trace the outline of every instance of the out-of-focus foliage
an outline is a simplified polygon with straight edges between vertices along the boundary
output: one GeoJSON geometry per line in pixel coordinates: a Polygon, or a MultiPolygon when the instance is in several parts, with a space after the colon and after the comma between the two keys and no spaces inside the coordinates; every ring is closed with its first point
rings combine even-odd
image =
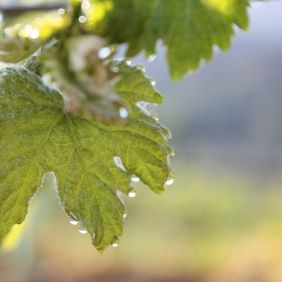
{"type": "Polygon", "coordinates": [[[36,51],[36,50],[53,37],[61,30],[69,26],[70,22],[69,15],[63,14],[56,12],[50,12],[48,13],[30,13],[14,18],[14,17],[4,22],[3,33],[0,38],[0,61],[16,63],[26,58],[36,51]]]}
{"type": "Polygon", "coordinates": [[[227,50],[230,45],[234,31],[233,24],[245,30],[248,26],[247,8],[249,4],[249,0],[176,0],[178,1],[164,0],[160,1],[156,0],[141,1],[139,0],[92,0],[92,9],[87,10],[86,13],[89,17],[89,28],[101,35],[109,38],[111,43],[128,43],[127,56],[134,56],[144,49],[148,56],[154,55],[157,41],[161,39],[167,48],[167,57],[171,74],[174,79],[179,79],[188,71],[197,70],[202,60],[210,60],[213,55],[213,51],[216,45],[223,50],[227,50]]]}
{"type": "MultiPolygon", "coordinates": [[[[92,32],[108,39],[111,44],[128,43],[127,56],[134,56],[144,49],[148,56],[154,55],[157,41],[161,39],[167,48],[167,57],[171,74],[174,79],[180,79],[186,72],[198,69],[202,60],[208,61],[212,59],[214,48],[218,47],[226,51],[230,46],[234,31],[234,24],[243,29],[248,28],[248,20],[247,9],[249,5],[249,0],[188,0],[179,0],[175,2],[168,0],[159,1],[155,0],[142,1],[138,0],[91,0],[90,4],[86,1],[82,1],[82,13],[86,14],[86,19],[82,21],[83,31],[92,32]]],[[[11,26],[6,28],[6,43],[2,47],[1,60],[17,62],[33,52],[48,38],[55,35],[57,31],[67,30],[70,23],[70,14],[63,9],[58,13],[50,13],[46,15],[38,14],[25,16],[17,20],[18,24],[12,21],[7,23],[11,26]],[[13,47],[17,53],[7,53],[13,47]],[[11,38],[18,38],[15,42],[11,38]]],[[[77,6],[79,2],[73,0],[73,4],[77,6]]]]}

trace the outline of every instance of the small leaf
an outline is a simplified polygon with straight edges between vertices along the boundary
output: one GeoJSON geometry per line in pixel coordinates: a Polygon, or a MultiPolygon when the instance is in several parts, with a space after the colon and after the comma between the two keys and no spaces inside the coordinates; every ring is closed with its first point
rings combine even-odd
{"type": "Polygon", "coordinates": [[[47,87],[37,75],[23,68],[15,67],[0,70],[0,225],[0,242],[15,224],[20,224],[26,216],[29,201],[41,184],[43,176],[48,172],[53,172],[56,176],[59,196],[63,207],[72,219],[79,221],[79,227],[88,231],[97,249],[103,251],[108,245],[117,243],[117,238],[122,235],[125,208],[117,195],[118,191],[128,194],[132,189],[130,185],[131,176],[135,175],[144,183],[157,193],[161,192],[166,181],[170,174],[167,162],[171,150],[166,143],[168,132],[152,117],[144,113],[135,103],[142,101],[152,103],[160,103],[163,99],[152,87],[149,79],[145,78],[142,71],[134,67],[128,66],[124,63],[112,63],[113,66],[119,69],[120,78],[115,87],[117,92],[127,104],[129,111],[128,118],[121,123],[104,122],[95,118],[84,119],[64,112],[63,107],[64,102],[62,96],[56,91],[47,87]],[[119,157],[125,169],[124,171],[115,165],[114,157],[119,157]]]}
{"type": "Polygon", "coordinates": [[[118,72],[114,72],[104,61],[108,61],[108,57],[104,58],[99,58],[99,51],[104,47],[106,43],[104,39],[96,36],[79,35],[81,36],[72,36],[64,41],[55,43],[42,52],[44,55],[40,56],[39,59],[43,65],[42,74],[45,80],[62,94],[65,100],[65,111],[84,117],[94,116],[101,119],[110,120],[120,120],[119,110],[125,106],[123,102],[113,89],[113,85],[119,76],[118,72]]]}
{"type": "Polygon", "coordinates": [[[155,54],[156,43],[160,38],[167,48],[167,57],[171,74],[174,79],[180,79],[186,72],[198,69],[202,60],[209,61],[213,56],[214,45],[226,51],[230,46],[234,30],[233,26],[236,25],[243,29],[248,28],[248,23],[247,8],[249,4],[249,0],[179,0],[175,1],[167,0],[149,0],[145,1],[133,0],[116,0],[106,1],[107,5],[104,5],[104,10],[99,15],[104,15],[103,18],[95,16],[95,8],[98,3],[101,10],[103,1],[101,0],[92,0],[93,10],[89,9],[89,29],[101,35],[109,37],[112,43],[128,43],[128,47],[127,56],[134,56],[144,49],[148,56],[155,54]]]}

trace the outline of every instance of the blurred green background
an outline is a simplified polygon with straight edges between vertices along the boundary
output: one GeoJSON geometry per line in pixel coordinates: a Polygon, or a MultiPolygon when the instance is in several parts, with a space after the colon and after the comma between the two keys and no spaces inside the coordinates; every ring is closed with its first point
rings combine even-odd
{"type": "Polygon", "coordinates": [[[203,66],[199,73],[187,75],[181,82],[173,83],[169,77],[165,59],[165,51],[160,43],[157,57],[154,62],[147,62],[142,55],[133,59],[134,63],[145,63],[147,75],[156,78],[158,88],[166,97],[165,104],[158,109],[161,121],[171,129],[173,137],[171,143],[175,150],[173,165],[176,179],[175,184],[160,196],[139,185],[136,199],[125,199],[129,214],[125,226],[125,231],[118,248],[109,248],[101,255],[93,248],[87,235],[81,235],[76,226],[72,226],[59,205],[56,193],[48,182],[32,203],[22,236],[10,246],[8,242],[0,254],[0,282],[71,282],[90,281],[109,282],[113,281],[152,282],[282,282],[282,274],[282,101],[282,2],[274,1],[266,4],[255,2],[250,9],[251,23],[249,33],[238,32],[231,49],[226,55],[217,50],[213,62],[203,66]]]}

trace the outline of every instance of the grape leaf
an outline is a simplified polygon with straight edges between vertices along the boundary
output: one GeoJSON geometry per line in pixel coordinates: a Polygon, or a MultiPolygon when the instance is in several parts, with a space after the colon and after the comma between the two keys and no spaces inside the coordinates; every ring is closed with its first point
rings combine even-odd
{"type": "Polygon", "coordinates": [[[69,216],[80,223],[81,227],[88,231],[96,248],[102,252],[109,244],[113,244],[122,233],[125,208],[118,196],[118,191],[125,193],[131,192],[130,181],[133,174],[137,176],[156,193],[161,192],[170,172],[167,162],[171,150],[167,145],[168,132],[153,117],[146,114],[135,104],[140,101],[152,103],[161,103],[162,97],[152,87],[149,79],[145,78],[142,71],[137,68],[120,63],[112,63],[112,67],[119,71],[120,78],[114,87],[118,94],[126,101],[129,110],[128,118],[116,123],[104,122],[93,117],[88,119],[79,117],[63,111],[63,98],[57,91],[46,86],[39,77],[25,68],[17,67],[11,67],[0,70],[0,223],[0,242],[15,224],[20,224],[26,216],[29,201],[40,185],[43,176],[48,172],[53,172],[56,176],[59,197],[62,205],[69,216]],[[124,168],[120,168],[114,163],[114,158],[122,161],[124,168]]]}
{"type": "Polygon", "coordinates": [[[233,25],[236,25],[243,29],[248,28],[248,21],[247,8],[249,4],[249,0],[179,0],[175,1],[167,0],[149,0],[145,1],[135,0],[109,0],[103,5],[103,0],[92,0],[93,12],[90,8],[88,12],[89,18],[89,29],[93,29],[98,34],[109,37],[112,43],[128,43],[128,47],[127,56],[134,56],[144,49],[148,56],[154,54],[157,42],[160,38],[167,48],[167,57],[171,74],[174,79],[179,79],[188,71],[195,70],[200,66],[201,60],[209,61],[213,56],[213,50],[215,45],[225,51],[229,48],[234,31],[233,25]],[[95,16],[97,3],[100,9],[104,9],[95,16]],[[101,19],[101,13],[105,15],[101,19]]]}
{"type": "Polygon", "coordinates": [[[104,62],[110,59],[100,59],[98,53],[106,45],[105,41],[101,37],[84,35],[85,36],[73,36],[67,39],[61,44],[56,43],[51,47],[41,52],[45,55],[36,57],[43,66],[42,73],[48,81],[50,85],[59,90],[63,93],[66,111],[78,114],[82,116],[95,116],[101,119],[115,120],[120,118],[119,112],[120,108],[125,106],[120,98],[113,89],[112,86],[119,74],[115,72],[104,62]]]}

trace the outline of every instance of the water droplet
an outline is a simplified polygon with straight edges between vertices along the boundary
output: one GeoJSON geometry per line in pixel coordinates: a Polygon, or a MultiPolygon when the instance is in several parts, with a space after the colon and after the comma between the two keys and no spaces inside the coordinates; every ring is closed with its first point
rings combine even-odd
{"type": "Polygon", "coordinates": [[[58,10],[58,14],[60,15],[64,15],[65,13],[65,9],[61,8],[58,10]]]}
{"type": "Polygon", "coordinates": [[[74,219],[70,219],[69,222],[69,223],[73,225],[76,225],[80,222],[74,219]]]}
{"type": "Polygon", "coordinates": [[[86,18],[86,17],[82,15],[78,17],[80,18],[78,19],[80,23],[85,23],[87,19],[86,18]]]}
{"type": "Polygon", "coordinates": [[[117,248],[118,247],[120,242],[119,242],[118,238],[112,245],[113,248],[117,248]]]}
{"type": "Polygon", "coordinates": [[[8,27],[4,29],[4,33],[7,37],[8,36],[12,33],[12,28],[10,27],[8,27]]]}
{"type": "Polygon", "coordinates": [[[111,53],[111,49],[109,47],[105,47],[101,49],[100,49],[98,53],[98,57],[101,59],[104,59],[108,57],[111,53]]]}
{"type": "Polygon", "coordinates": [[[136,191],[135,190],[131,190],[128,194],[129,199],[130,198],[132,198],[136,197],[136,191]]]}
{"type": "Polygon", "coordinates": [[[115,73],[119,72],[119,68],[117,66],[113,66],[112,68],[111,66],[111,71],[115,73]]]}
{"type": "Polygon", "coordinates": [[[142,65],[136,65],[136,68],[144,73],[145,71],[145,67],[142,65]]]}
{"type": "Polygon", "coordinates": [[[126,219],[128,215],[129,214],[125,213],[123,215],[123,219],[126,219]]]}
{"type": "Polygon", "coordinates": [[[173,177],[169,177],[165,183],[165,186],[171,186],[174,182],[174,178],[173,177]]]}
{"type": "Polygon", "coordinates": [[[134,175],[131,177],[131,181],[136,183],[140,181],[140,178],[134,175]]]}
{"type": "Polygon", "coordinates": [[[81,7],[84,12],[86,12],[90,7],[90,2],[88,0],[84,0],[83,2],[82,0],[82,4],[81,7]]]}
{"type": "Polygon", "coordinates": [[[151,54],[148,58],[149,62],[153,62],[156,58],[157,57],[154,53],[152,56],[151,54]]]}
{"type": "Polygon", "coordinates": [[[156,81],[154,79],[150,79],[150,82],[152,86],[156,86],[156,81]]]}
{"type": "Polygon", "coordinates": [[[133,63],[129,60],[126,60],[125,62],[127,66],[131,66],[132,64],[133,63]]]}
{"type": "Polygon", "coordinates": [[[172,137],[171,131],[167,128],[166,128],[164,132],[164,134],[167,139],[171,139],[172,137]]]}
{"type": "Polygon", "coordinates": [[[113,159],[114,162],[117,167],[124,171],[126,171],[125,167],[124,166],[120,157],[116,156],[114,156],[113,159]]]}
{"type": "Polygon", "coordinates": [[[33,29],[32,25],[27,25],[23,28],[28,32],[31,32],[33,29]]]}
{"type": "Polygon", "coordinates": [[[173,149],[171,148],[169,155],[172,157],[176,156],[175,155],[175,153],[173,149]]]}
{"type": "Polygon", "coordinates": [[[128,116],[128,111],[124,108],[122,107],[121,109],[120,107],[119,114],[122,119],[126,119],[128,116]]]}
{"type": "Polygon", "coordinates": [[[35,39],[39,37],[39,30],[32,27],[32,25],[27,25],[25,26],[21,29],[19,31],[19,36],[27,38],[29,37],[30,38],[35,39]]]}
{"type": "Polygon", "coordinates": [[[79,231],[80,234],[84,235],[88,233],[86,229],[82,228],[80,228],[79,231]]]}
{"type": "Polygon", "coordinates": [[[32,39],[37,39],[39,36],[39,30],[37,29],[32,29],[29,33],[29,37],[32,39]]]}
{"type": "Polygon", "coordinates": [[[157,122],[159,122],[159,118],[158,118],[157,114],[152,114],[151,117],[157,122]]]}

